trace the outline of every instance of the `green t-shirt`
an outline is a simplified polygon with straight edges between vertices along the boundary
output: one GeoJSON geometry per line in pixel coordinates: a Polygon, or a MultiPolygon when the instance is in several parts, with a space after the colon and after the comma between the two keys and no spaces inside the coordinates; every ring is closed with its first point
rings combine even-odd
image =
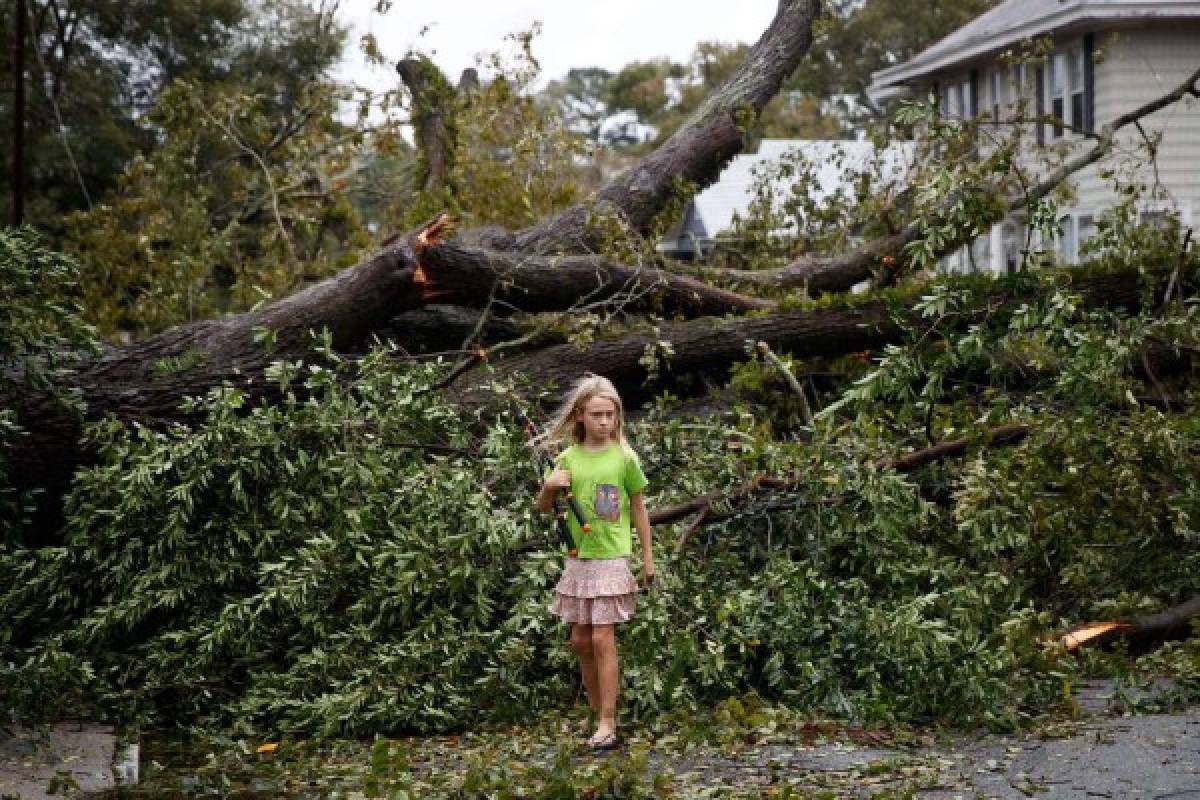
{"type": "Polygon", "coordinates": [[[591,559],[612,558],[632,555],[632,538],[630,512],[630,496],[642,492],[648,483],[636,455],[615,442],[604,449],[595,451],[574,443],[556,458],[557,465],[571,472],[572,493],[592,529],[585,534],[568,508],[567,517],[572,536],[578,547],[578,557],[591,559]]]}

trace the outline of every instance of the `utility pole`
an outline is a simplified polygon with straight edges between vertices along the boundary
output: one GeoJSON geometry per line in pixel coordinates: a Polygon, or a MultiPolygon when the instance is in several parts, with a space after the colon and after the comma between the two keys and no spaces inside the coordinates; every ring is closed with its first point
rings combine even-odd
{"type": "Polygon", "coordinates": [[[25,70],[24,66],[27,16],[25,0],[16,0],[14,59],[14,135],[12,181],[13,203],[13,227],[22,225],[24,214],[25,177],[24,154],[25,116],[25,70]]]}

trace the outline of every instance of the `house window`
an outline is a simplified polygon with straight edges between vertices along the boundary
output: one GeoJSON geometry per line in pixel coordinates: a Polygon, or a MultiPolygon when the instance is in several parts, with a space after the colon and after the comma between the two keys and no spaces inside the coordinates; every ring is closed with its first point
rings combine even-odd
{"type": "MultiPolygon", "coordinates": [[[[1050,126],[1054,140],[1062,138],[1066,129],[1090,132],[1094,131],[1094,71],[1091,66],[1093,39],[1089,36],[1072,46],[1052,53],[1046,62],[1044,69],[1037,69],[1038,80],[1037,95],[1039,114],[1048,114],[1055,119],[1050,126]]],[[[1044,138],[1044,133],[1039,125],[1039,142],[1044,138]]]]}
{"type": "Polygon", "coordinates": [[[1052,54],[1047,64],[1050,95],[1050,113],[1056,120],[1053,130],[1053,138],[1057,139],[1063,136],[1064,129],[1061,123],[1066,121],[1066,84],[1067,78],[1066,57],[1064,53],[1059,52],[1052,54]]]}
{"type": "Polygon", "coordinates": [[[1087,130],[1085,111],[1085,77],[1084,58],[1085,54],[1083,48],[1073,48],[1068,52],[1069,72],[1069,82],[1071,115],[1070,122],[1076,129],[1087,130]]]}
{"type": "MultiPolygon", "coordinates": [[[[1008,101],[1013,109],[1021,106],[1024,100],[1029,97],[1029,91],[1031,76],[1024,63],[1012,67],[1011,73],[1008,77],[1010,82],[1008,101]]],[[[1024,109],[1024,113],[1028,114],[1028,109],[1024,109]]]]}
{"type": "Polygon", "coordinates": [[[1094,69],[1095,35],[1090,33],[1084,36],[1082,46],[1083,79],[1084,91],[1084,108],[1083,127],[1086,132],[1090,133],[1094,132],[1095,126],[1095,76],[1094,69]]]}
{"type": "Polygon", "coordinates": [[[1039,65],[1034,71],[1034,88],[1036,107],[1036,113],[1038,120],[1035,126],[1036,130],[1036,138],[1038,145],[1045,145],[1045,125],[1041,122],[1041,118],[1045,116],[1046,112],[1045,93],[1045,69],[1039,65]]]}
{"type": "Polygon", "coordinates": [[[959,96],[961,115],[963,119],[968,119],[972,117],[976,105],[972,90],[972,82],[968,79],[962,81],[959,85],[960,98],[959,96]]]}
{"type": "Polygon", "coordinates": [[[1019,268],[1022,243],[1020,227],[1014,222],[1009,221],[1003,225],[1002,234],[1003,258],[1005,271],[1010,274],[1015,272],[1019,268]]]}
{"type": "Polygon", "coordinates": [[[959,105],[957,101],[958,91],[957,84],[950,84],[943,88],[941,101],[942,101],[943,116],[949,118],[956,117],[959,113],[959,105]]]}
{"type": "Polygon", "coordinates": [[[1003,69],[995,69],[990,76],[990,95],[992,120],[994,125],[998,125],[999,123],[1005,88],[1005,74],[1003,69]]]}
{"type": "Polygon", "coordinates": [[[971,244],[968,253],[969,264],[968,271],[974,273],[986,268],[990,262],[990,234],[986,233],[977,237],[971,244]]]}
{"type": "Polygon", "coordinates": [[[1068,214],[1058,219],[1061,232],[1056,243],[1058,252],[1063,262],[1070,264],[1075,263],[1077,259],[1076,252],[1076,242],[1074,222],[1074,218],[1068,214]]]}

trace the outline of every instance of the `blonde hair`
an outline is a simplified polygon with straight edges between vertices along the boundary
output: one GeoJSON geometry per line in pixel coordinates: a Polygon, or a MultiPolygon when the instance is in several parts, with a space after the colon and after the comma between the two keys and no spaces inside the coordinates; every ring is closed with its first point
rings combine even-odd
{"type": "Polygon", "coordinates": [[[614,404],[616,412],[616,423],[611,437],[628,453],[632,453],[632,449],[625,436],[623,403],[615,387],[609,379],[589,372],[577,379],[561,405],[553,415],[547,429],[534,440],[537,446],[549,450],[555,446],[567,443],[583,443],[585,436],[584,426],[579,414],[590,400],[598,397],[609,400],[614,404]]]}

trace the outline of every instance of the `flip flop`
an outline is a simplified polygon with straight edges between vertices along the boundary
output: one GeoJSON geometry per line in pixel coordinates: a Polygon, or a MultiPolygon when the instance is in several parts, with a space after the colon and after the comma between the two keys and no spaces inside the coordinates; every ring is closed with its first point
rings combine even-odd
{"type": "Polygon", "coordinates": [[[616,732],[613,732],[604,737],[597,740],[588,742],[588,747],[591,752],[605,752],[614,750],[620,746],[620,739],[616,732]]]}

